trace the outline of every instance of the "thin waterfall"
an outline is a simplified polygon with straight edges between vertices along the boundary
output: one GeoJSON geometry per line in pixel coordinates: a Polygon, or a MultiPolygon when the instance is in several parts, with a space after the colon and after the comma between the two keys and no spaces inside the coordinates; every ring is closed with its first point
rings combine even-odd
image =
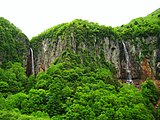
{"type": "Polygon", "coordinates": [[[34,74],[34,63],[33,52],[32,48],[30,48],[30,52],[31,60],[31,73],[34,74]]]}
{"type": "Polygon", "coordinates": [[[132,84],[133,82],[131,74],[130,65],[130,61],[129,56],[125,43],[122,41],[123,46],[125,54],[126,64],[126,75],[127,81],[125,82],[130,83],[132,84]]]}

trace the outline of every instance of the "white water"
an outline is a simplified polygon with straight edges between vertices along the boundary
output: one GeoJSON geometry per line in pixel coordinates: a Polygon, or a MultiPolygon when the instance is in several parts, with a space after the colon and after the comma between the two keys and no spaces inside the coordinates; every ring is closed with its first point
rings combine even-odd
{"type": "Polygon", "coordinates": [[[124,49],[126,62],[126,72],[127,76],[126,74],[127,80],[127,81],[125,82],[130,83],[132,84],[133,83],[131,74],[130,65],[129,55],[125,44],[122,40],[122,42],[124,49]]]}
{"type": "Polygon", "coordinates": [[[31,61],[32,74],[34,74],[34,64],[33,51],[31,47],[30,49],[31,61]]]}

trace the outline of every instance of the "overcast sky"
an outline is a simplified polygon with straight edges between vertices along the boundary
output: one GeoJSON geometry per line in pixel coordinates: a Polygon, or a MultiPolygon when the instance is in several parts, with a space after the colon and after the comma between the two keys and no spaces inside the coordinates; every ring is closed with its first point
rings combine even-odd
{"type": "Polygon", "coordinates": [[[19,28],[30,38],[37,35],[42,32],[46,29],[58,24],[65,22],[69,22],[77,18],[81,18],[82,19],[87,20],[108,26],[119,26],[127,23],[131,20],[138,17],[143,17],[157,9],[160,8],[160,0],[0,0],[0,16],[3,17],[7,19],[12,23],[19,28]]]}

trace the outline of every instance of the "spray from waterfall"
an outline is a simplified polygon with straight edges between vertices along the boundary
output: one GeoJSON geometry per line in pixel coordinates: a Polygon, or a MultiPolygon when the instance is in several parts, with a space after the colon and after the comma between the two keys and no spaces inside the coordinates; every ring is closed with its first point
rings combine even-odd
{"type": "Polygon", "coordinates": [[[31,60],[31,73],[34,74],[34,63],[33,52],[32,48],[30,48],[30,52],[31,60]]]}
{"type": "Polygon", "coordinates": [[[131,76],[130,63],[129,55],[125,44],[122,40],[122,42],[125,54],[126,66],[126,75],[127,81],[125,82],[132,84],[133,84],[132,76],[131,76]]]}

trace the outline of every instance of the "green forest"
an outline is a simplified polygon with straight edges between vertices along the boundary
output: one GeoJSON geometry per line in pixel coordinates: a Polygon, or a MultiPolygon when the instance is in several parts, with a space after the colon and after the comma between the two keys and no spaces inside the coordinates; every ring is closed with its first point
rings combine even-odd
{"type": "MultiPolygon", "coordinates": [[[[96,57],[95,53],[91,54],[86,49],[82,48],[80,49],[83,60],[80,58],[78,48],[73,52],[69,44],[65,45],[67,46],[59,57],[55,59],[53,63],[46,70],[42,70],[34,74],[27,75],[26,67],[29,48],[33,47],[34,59],[38,58],[39,49],[42,45],[44,39],[52,40],[56,43],[57,38],[71,40],[70,34],[73,33],[77,43],[75,44],[79,44],[83,41],[92,48],[93,44],[93,40],[96,36],[96,42],[103,46],[102,39],[107,35],[108,38],[113,41],[119,41],[126,40],[131,41],[135,44],[142,44],[143,51],[142,52],[142,56],[138,59],[139,61],[146,57],[151,57],[152,50],[159,47],[159,43],[155,43],[149,48],[144,41],[136,41],[138,36],[139,37],[147,38],[149,36],[160,36],[160,9],[157,10],[145,17],[137,18],[128,23],[128,24],[113,28],[109,26],[100,25],[97,23],[90,22],[86,20],[77,19],[69,23],[63,23],[48,29],[29,40],[25,34],[18,28],[4,18],[0,17],[0,120],[160,120],[160,104],[158,104],[160,97],[160,92],[152,79],[148,77],[144,82],[142,82],[139,88],[132,84],[123,83],[120,79],[116,77],[117,70],[111,61],[106,61],[102,52],[100,52],[100,57],[96,57]]],[[[52,44],[48,47],[53,48],[52,44]]]]}

